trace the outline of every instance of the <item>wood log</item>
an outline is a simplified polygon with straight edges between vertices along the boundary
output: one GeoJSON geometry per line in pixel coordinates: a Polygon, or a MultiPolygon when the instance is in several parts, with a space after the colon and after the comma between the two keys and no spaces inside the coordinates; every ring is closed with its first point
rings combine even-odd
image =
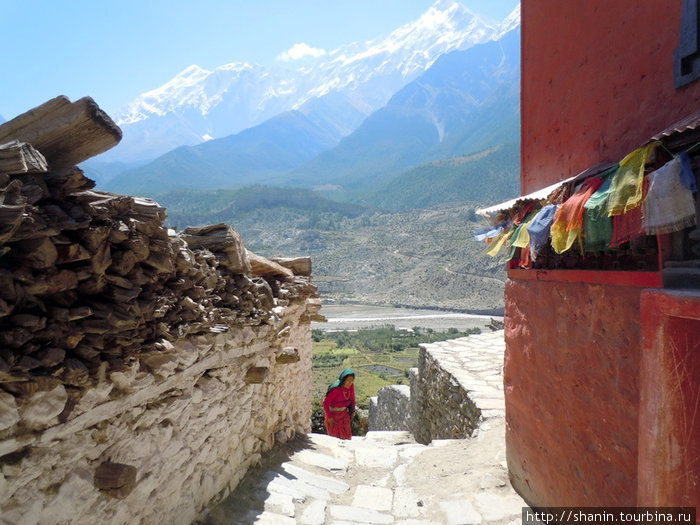
{"type": "Polygon", "coordinates": [[[4,172],[9,174],[32,173],[46,173],[48,170],[48,164],[44,156],[31,145],[17,140],[15,140],[4,144],[0,144],[0,172],[4,172]]]}
{"type": "MultiPolygon", "coordinates": [[[[3,384],[3,389],[16,395],[17,396],[26,397],[41,391],[48,391],[52,390],[62,383],[60,380],[56,378],[45,376],[37,376],[31,377],[31,381],[27,381],[27,376],[23,376],[19,374],[20,381],[8,381],[9,384],[3,384]]],[[[11,373],[15,373],[14,368],[11,373]]]]}
{"type": "Polygon", "coordinates": [[[114,244],[118,244],[126,241],[129,237],[130,231],[127,225],[123,221],[119,220],[120,221],[116,221],[114,227],[110,231],[109,241],[114,244]]]}
{"type": "Polygon", "coordinates": [[[86,280],[81,282],[78,286],[78,292],[81,294],[92,295],[96,295],[102,292],[107,283],[104,274],[93,274],[90,278],[86,280]]]}
{"type": "Polygon", "coordinates": [[[17,241],[29,239],[37,239],[42,237],[55,236],[61,233],[61,225],[52,223],[51,220],[44,216],[40,209],[30,205],[26,205],[24,211],[21,222],[13,233],[12,240],[17,241]]]}
{"type": "Polygon", "coordinates": [[[25,204],[16,205],[0,204],[0,243],[4,243],[10,240],[18,229],[23,219],[25,208],[25,204]]]}
{"type": "Polygon", "coordinates": [[[72,308],[48,307],[48,313],[53,320],[64,322],[73,321],[85,318],[91,316],[93,312],[91,308],[87,306],[72,308]]]}
{"type": "Polygon", "coordinates": [[[56,262],[58,258],[58,252],[56,247],[48,237],[42,237],[38,239],[32,239],[19,242],[12,251],[13,258],[20,261],[29,268],[40,269],[47,269],[53,266],[56,262]]]}
{"type": "Polygon", "coordinates": [[[63,245],[56,245],[58,256],[56,264],[63,264],[76,262],[90,259],[91,255],[89,251],[81,245],[77,243],[72,244],[63,245]]]}
{"type": "Polygon", "coordinates": [[[310,257],[283,258],[273,257],[271,260],[293,271],[294,275],[311,276],[312,272],[312,262],[310,257]]]}
{"type": "Polygon", "coordinates": [[[53,204],[46,204],[42,203],[41,212],[42,217],[50,223],[56,224],[60,224],[62,231],[70,231],[80,229],[85,227],[89,224],[89,220],[84,220],[79,222],[65,212],[60,206],[53,204]]]}
{"type": "Polygon", "coordinates": [[[26,200],[21,196],[21,191],[23,184],[21,180],[14,179],[9,181],[6,186],[2,188],[2,192],[1,196],[3,205],[4,204],[14,205],[19,204],[25,204],[26,200]]]}
{"type": "Polygon", "coordinates": [[[42,363],[38,360],[28,355],[24,355],[19,358],[14,368],[21,371],[25,372],[30,371],[42,367],[42,363]]]}
{"type": "Polygon", "coordinates": [[[28,204],[35,204],[47,196],[47,194],[41,186],[33,184],[26,184],[22,187],[21,194],[28,204]]]}
{"type": "MultiPolygon", "coordinates": [[[[76,289],[72,289],[53,294],[51,298],[53,303],[58,306],[68,308],[72,307],[78,300],[78,293],[76,289]]],[[[76,284],[78,281],[76,278],[76,284]]]]}
{"type": "Polygon", "coordinates": [[[79,202],[83,203],[86,211],[91,217],[98,219],[106,219],[119,216],[124,216],[129,214],[133,205],[133,198],[126,195],[111,194],[106,192],[100,192],[93,190],[89,190],[80,192],[70,195],[79,202]]]}
{"type": "Polygon", "coordinates": [[[112,263],[110,246],[108,243],[104,243],[94,252],[91,260],[92,268],[95,274],[103,274],[106,270],[112,263]]]}
{"type": "Polygon", "coordinates": [[[100,351],[95,348],[92,344],[85,344],[82,342],[72,350],[72,354],[80,359],[85,362],[94,362],[99,365],[99,361],[97,358],[99,357],[100,351]]]}
{"type": "Polygon", "coordinates": [[[135,287],[132,282],[128,279],[122,276],[109,273],[106,273],[105,276],[106,279],[109,284],[118,287],[129,290],[135,287]]]}
{"type": "Polygon", "coordinates": [[[140,197],[133,197],[133,203],[132,212],[130,216],[141,221],[156,221],[161,224],[166,218],[166,209],[162,207],[155,201],[151,199],[140,197]]]}
{"type": "Polygon", "coordinates": [[[121,131],[108,115],[102,111],[90,97],[84,97],[72,103],[66,96],[59,96],[5,123],[0,126],[0,142],[4,143],[13,140],[18,140],[29,143],[42,153],[47,161],[51,170],[58,170],[74,166],[115,146],[122,138],[121,131]]]}
{"type": "Polygon", "coordinates": [[[30,314],[21,313],[12,316],[8,318],[9,322],[15,326],[26,328],[33,330],[43,330],[46,326],[46,317],[42,317],[30,314]]]}
{"type": "Polygon", "coordinates": [[[110,332],[112,328],[111,322],[107,319],[97,319],[90,318],[83,320],[80,324],[80,330],[87,334],[106,334],[110,332]]]}
{"type": "Polygon", "coordinates": [[[78,277],[75,272],[68,270],[61,270],[57,273],[51,272],[45,272],[35,278],[33,283],[26,286],[27,292],[33,295],[53,295],[72,290],[78,287],[78,277]]]}
{"type": "Polygon", "coordinates": [[[4,347],[17,348],[21,347],[32,339],[33,335],[31,330],[23,328],[12,328],[6,327],[2,330],[0,330],[0,346],[4,347]]]}
{"type": "Polygon", "coordinates": [[[136,262],[140,262],[144,261],[149,257],[150,251],[148,238],[143,234],[133,231],[128,240],[124,242],[124,245],[134,254],[136,262]]]}
{"type": "Polygon", "coordinates": [[[63,365],[63,370],[60,377],[64,384],[81,387],[86,386],[90,383],[88,367],[79,359],[69,357],[64,360],[63,365]]]}
{"type": "Polygon", "coordinates": [[[84,172],[79,167],[72,167],[67,169],[53,172],[49,174],[45,177],[46,183],[55,198],[62,198],[68,195],[82,191],[86,191],[95,187],[95,181],[84,176],[84,172]]]}
{"type": "MultiPolygon", "coordinates": [[[[16,287],[22,288],[20,283],[18,283],[14,273],[4,268],[0,268],[0,298],[13,303],[17,303],[20,295],[18,295],[24,290],[18,291],[16,287]]],[[[31,272],[28,273],[31,282],[31,272]]]]}
{"type": "Polygon", "coordinates": [[[37,359],[41,362],[42,366],[47,368],[56,366],[62,363],[65,358],[65,351],[62,349],[53,347],[49,347],[44,349],[37,353],[37,359]]]}
{"type": "Polygon", "coordinates": [[[87,228],[83,229],[78,232],[78,236],[82,244],[92,253],[97,252],[99,248],[105,244],[105,242],[109,236],[111,231],[109,227],[102,225],[92,225],[87,228]]]}
{"type": "Polygon", "coordinates": [[[234,229],[224,223],[202,227],[187,227],[180,235],[181,239],[185,240],[191,249],[207,249],[218,257],[220,264],[232,272],[249,274],[251,270],[244,245],[240,236],[234,229]]]}
{"type": "Polygon", "coordinates": [[[9,304],[4,300],[0,298],[0,318],[9,315],[14,309],[14,305],[9,304]]]}
{"type": "Polygon", "coordinates": [[[276,276],[293,276],[294,272],[290,269],[259,255],[253,253],[246,249],[247,256],[250,263],[251,271],[252,275],[257,276],[273,275],[276,276]]]}
{"type": "MultiPolygon", "coordinates": [[[[118,285],[112,285],[108,284],[102,291],[103,295],[109,299],[118,303],[131,301],[137,298],[141,291],[141,287],[124,288],[118,285]]],[[[109,281],[108,276],[107,279],[109,281]]]]}
{"type": "Polygon", "coordinates": [[[149,245],[149,257],[142,262],[160,273],[170,273],[174,272],[175,266],[174,262],[175,256],[170,242],[155,239],[149,245]]]}

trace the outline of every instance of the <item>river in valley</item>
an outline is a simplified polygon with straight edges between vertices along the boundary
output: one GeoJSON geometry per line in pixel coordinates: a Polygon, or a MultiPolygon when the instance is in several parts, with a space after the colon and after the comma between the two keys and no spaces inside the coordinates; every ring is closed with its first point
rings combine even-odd
{"type": "Polygon", "coordinates": [[[484,329],[492,320],[503,321],[502,317],[472,314],[459,312],[424,309],[401,308],[354,304],[324,304],[320,313],[326,317],[327,323],[313,322],[311,328],[326,330],[355,330],[376,327],[384,325],[393,325],[398,329],[407,329],[415,327],[428,328],[438,331],[444,331],[450,328],[455,328],[460,331],[476,327],[484,329]]]}

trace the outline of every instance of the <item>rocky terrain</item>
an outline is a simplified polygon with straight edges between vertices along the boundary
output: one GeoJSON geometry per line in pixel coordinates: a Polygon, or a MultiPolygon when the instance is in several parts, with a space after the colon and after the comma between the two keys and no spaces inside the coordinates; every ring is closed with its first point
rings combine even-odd
{"type": "MultiPolygon", "coordinates": [[[[485,254],[483,244],[474,240],[473,233],[484,226],[475,217],[474,210],[480,203],[445,204],[429,209],[395,212],[368,211],[356,217],[320,213],[313,216],[288,210],[255,210],[232,217],[230,222],[252,251],[269,256],[284,254],[289,256],[308,255],[312,257],[314,279],[326,304],[349,302],[382,305],[397,305],[465,310],[497,314],[503,309],[503,288],[506,276],[504,261],[485,254]]],[[[169,219],[177,224],[178,209],[168,207],[169,219]]]]}

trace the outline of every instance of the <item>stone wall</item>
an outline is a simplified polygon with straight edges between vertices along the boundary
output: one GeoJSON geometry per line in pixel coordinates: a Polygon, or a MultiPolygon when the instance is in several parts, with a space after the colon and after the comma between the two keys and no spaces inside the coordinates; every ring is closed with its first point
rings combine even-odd
{"type": "Polygon", "coordinates": [[[310,430],[311,378],[310,315],[318,304],[302,292],[285,306],[275,307],[275,315],[268,322],[257,325],[233,325],[216,333],[205,333],[173,342],[159,362],[146,368],[136,359],[126,369],[102,376],[91,389],[86,390],[66,421],[62,416],[69,398],[63,384],[18,400],[6,392],[0,395],[3,433],[0,442],[0,523],[192,523],[209,503],[233,489],[249,467],[276,443],[310,430]],[[39,431],[29,432],[30,426],[40,427],[39,431]]]}
{"type": "Polygon", "coordinates": [[[370,398],[369,421],[369,430],[396,431],[401,431],[412,430],[412,419],[411,388],[407,385],[390,385],[380,389],[377,396],[370,398]]]}
{"type": "Polygon", "coordinates": [[[426,444],[435,439],[456,439],[469,437],[478,426],[481,415],[481,411],[470,397],[468,387],[462,384],[450,369],[448,362],[437,348],[430,345],[422,345],[420,350],[416,389],[418,394],[414,404],[413,435],[418,442],[426,444]]]}
{"type": "MultiPolygon", "coordinates": [[[[502,413],[502,401],[492,402],[500,395],[495,387],[482,380],[470,367],[469,362],[473,362],[483,369],[481,358],[473,354],[473,349],[481,344],[481,336],[471,336],[460,340],[421,345],[419,356],[419,367],[410,370],[410,387],[397,385],[385,387],[379,390],[377,398],[370,405],[370,430],[404,430],[412,432],[418,442],[426,444],[435,439],[458,439],[471,436],[484,417],[502,413]]],[[[497,384],[501,383],[500,370],[494,373],[497,384]]]]}

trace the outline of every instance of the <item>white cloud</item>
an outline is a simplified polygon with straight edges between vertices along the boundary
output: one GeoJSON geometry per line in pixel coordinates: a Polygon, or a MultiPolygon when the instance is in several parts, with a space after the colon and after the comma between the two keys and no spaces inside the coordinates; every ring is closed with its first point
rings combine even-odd
{"type": "Polygon", "coordinates": [[[317,58],[326,54],[327,52],[323,49],[310,47],[307,43],[297,43],[288,50],[277,56],[275,59],[286,62],[294,61],[309,57],[317,58]]]}

